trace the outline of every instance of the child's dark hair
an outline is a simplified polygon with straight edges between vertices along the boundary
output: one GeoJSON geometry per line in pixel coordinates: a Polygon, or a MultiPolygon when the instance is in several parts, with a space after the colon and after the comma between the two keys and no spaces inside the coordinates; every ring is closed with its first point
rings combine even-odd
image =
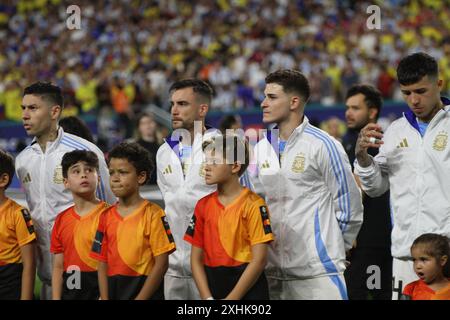
{"type": "Polygon", "coordinates": [[[75,150],[64,154],[61,162],[62,168],[63,177],[66,178],[68,177],[68,172],[69,168],[79,162],[85,162],[87,165],[92,167],[99,171],[99,161],[97,156],[94,152],[85,150],[75,150]]]}
{"type": "Polygon", "coordinates": [[[5,185],[5,190],[8,188],[12,181],[14,174],[15,167],[14,166],[14,160],[12,156],[8,153],[7,152],[0,149],[0,175],[7,174],[9,178],[9,180],[6,186],[5,185]]]}
{"type": "Polygon", "coordinates": [[[414,241],[410,249],[418,245],[425,245],[425,252],[429,255],[437,259],[439,259],[444,256],[447,256],[447,261],[443,268],[443,273],[446,278],[450,277],[450,261],[449,263],[450,255],[450,242],[449,238],[443,235],[436,234],[432,233],[426,233],[428,234],[423,234],[416,239],[414,241]]]}
{"type": "Polygon", "coordinates": [[[240,162],[241,166],[237,176],[241,176],[247,168],[249,164],[249,147],[248,143],[245,138],[241,138],[236,134],[227,134],[225,135],[216,135],[209,139],[203,142],[202,147],[203,152],[216,150],[221,153],[223,158],[227,164],[232,164],[236,162],[240,162]]]}
{"type": "Polygon", "coordinates": [[[113,148],[109,153],[108,160],[108,166],[112,158],[125,159],[129,162],[135,167],[137,174],[139,174],[142,172],[146,172],[146,179],[143,185],[148,181],[154,169],[154,164],[149,151],[148,151],[137,143],[133,142],[123,142],[113,148]]]}

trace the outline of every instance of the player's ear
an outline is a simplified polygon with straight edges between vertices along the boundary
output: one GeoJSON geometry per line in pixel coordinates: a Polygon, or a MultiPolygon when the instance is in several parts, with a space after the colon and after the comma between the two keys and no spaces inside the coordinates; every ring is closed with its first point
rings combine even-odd
{"type": "Polygon", "coordinates": [[[146,182],[147,178],[147,172],[145,171],[141,171],[138,175],[138,183],[139,185],[143,185],[146,182]]]}
{"type": "Polygon", "coordinates": [[[448,261],[448,256],[446,255],[442,256],[440,259],[440,263],[442,267],[445,266],[448,261]]]}
{"type": "Polygon", "coordinates": [[[290,109],[292,110],[299,109],[297,108],[301,107],[302,101],[301,97],[297,95],[293,95],[290,100],[290,109]]]}
{"type": "Polygon", "coordinates": [[[0,175],[0,188],[2,188],[6,187],[7,184],[8,186],[9,180],[10,179],[8,174],[6,173],[2,173],[4,174],[0,175]]]}
{"type": "Polygon", "coordinates": [[[63,178],[63,183],[65,188],[67,189],[68,187],[68,179],[67,178],[63,178]]]}
{"type": "Polygon", "coordinates": [[[209,108],[208,104],[202,103],[204,104],[200,104],[199,109],[200,107],[199,111],[199,115],[203,118],[206,117],[207,111],[208,113],[209,108]]]}
{"type": "Polygon", "coordinates": [[[242,166],[240,162],[238,161],[237,161],[233,163],[232,166],[232,173],[235,174],[239,173],[240,169],[241,171],[241,166],[242,166]]]}
{"type": "Polygon", "coordinates": [[[60,105],[53,105],[51,108],[51,116],[52,120],[56,120],[60,118],[62,109],[60,105]]]}
{"type": "Polygon", "coordinates": [[[376,118],[378,111],[376,108],[370,108],[368,109],[369,113],[369,118],[370,120],[375,121],[376,119],[376,118]]]}

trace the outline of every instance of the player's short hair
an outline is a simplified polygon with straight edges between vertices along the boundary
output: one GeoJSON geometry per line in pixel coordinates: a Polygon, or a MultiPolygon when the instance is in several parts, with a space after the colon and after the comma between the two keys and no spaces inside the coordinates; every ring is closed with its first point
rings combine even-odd
{"type": "Polygon", "coordinates": [[[310,96],[310,87],[309,83],[307,79],[301,72],[297,70],[287,69],[283,69],[270,73],[265,79],[265,84],[275,83],[283,87],[284,92],[289,93],[297,93],[303,98],[305,103],[307,102],[310,96]]]}
{"type": "Polygon", "coordinates": [[[64,101],[61,89],[57,86],[52,84],[49,82],[36,82],[29,86],[24,89],[23,96],[28,95],[34,95],[38,96],[43,100],[50,104],[51,106],[55,105],[59,105],[62,109],[64,106],[64,101]]]}
{"type": "Polygon", "coordinates": [[[424,245],[424,249],[427,254],[437,259],[439,259],[444,256],[447,256],[447,262],[443,268],[444,276],[448,278],[450,275],[450,240],[447,236],[431,233],[422,234],[422,235],[415,239],[411,247],[411,249],[419,245],[424,245]]]}
{"type": "Polygon", "coordinates": [[[62,173],[64,178],[68,178],[68,172],[69,168],[79,162],[85,162],[89,166],[99,171],[99,161],[97,156],[94,152],[86,150],[73,150],[75,151],[68,152],[63,155],[61,163],[62,169],[62,173]]]}
{"type": "Polygon", "coordinates": [[[137,174],[144,172],[146,173],[146,179],[143,184],[144,184],[149,180],[152,173],[154,169],[154,164],[150,152],[137,143],[135,142],[123,142],[118,145],[112,148],[108,156],[108,166],[112,158],[121,159],[125,159],[134,166],[137,174]]]}
{"type": "Polygon", "coordinates": [[[376,120],[379,117],[383,103],[383,99],[379,90],[372,86],[367,84],[358,84],[351,87],[347,92],[345,100],[346,100],[355,95],[360,94],[364,95],[364,101],[368,108],[372,108],[377,109],[377,113],[376,120]]]}
{"type": "Polygon", "coordinates": [[[419,52],[407,56],[402,59],[399,63],[397,69],[397,74],[398,80],[401,85],[410,85],[419,82],[424,76],[428,76],[434,78],[438,78],[438,64],[436,60],[431,56],[423,52],[419,52]]]}
{"type": "Polygon", "coordinates": [[[187,78],[189,79],[184,79],[174,82],[169,89],[170,94],[171,93],[178,90],[186,88],[192,88],[192,89],[196,96],[200,100],[205,102],[209,105],[211,103],[214,92],[212,87],[206,82],[202,80],[193,78],[187,78]]]}
{"type": "Polygon", "coordinates": [[[7,174],[9,178],[9,180],[6,186],[5,185],[5,189],[7,189],[11,183],[14,175],[15,166],[14,165],[14,160],[12,156],[7,152],[1,149],[0,150],[0,175],[7,174]]]}
{"type": "Polygon", "coordinates": [[[237,162],[241,163],[241,167],[237,175],[240,176],[244,173],[247,168],[249,164],[249,145],[246,139],[241,137],[236,134],[218,134],[207,140],[203,142],[202,147],[203,152],[212,151],[210,152],[218,151],[222,156],[226,164],[233,164],[237,162]]]}

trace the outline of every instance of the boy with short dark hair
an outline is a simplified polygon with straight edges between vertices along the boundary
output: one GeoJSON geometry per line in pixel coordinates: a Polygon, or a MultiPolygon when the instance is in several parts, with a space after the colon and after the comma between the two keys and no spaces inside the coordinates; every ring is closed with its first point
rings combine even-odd
{"type": "Polygon", "coordinates": [[[245,171],[249,163],[249,150],[248,143],[235,135],[219,135],[203,143],[203,150],[206,156],[206,173],[205,178],[208,185],[217,184],[217,191],[212,193],[198,201],[190,224],[183,239],[192,244],[191,257],[191,266],[194,278],[202,299],[215,299],[244,300],[269,299],[268,286],[264,273],[267,257],[268,245],[274,238],[271,228],[267,207],[263,199],[253,192],[241,186],[239,178],[245,171]]]}
{"type": "Polygon", "coordinates": [[[97,228],[101,213],[108,207],[107,203],[99,200],[96,196],[96,191],[99,180],[99,159],[93,151],[76,150],[63,155],[61,164],[64,186],[72,192],[74,205],[65,210],[57,216],[52,232],[50,252],[54,254],[52,278],[52,299],[57,300],[91,300],[98,299],[99,295],[97,272],[98,262],[90,257],[90,252],[97,228]]]}
{"type": "Polygon", "coordinates": [[[118,203],[110,208],[102,214],[92,249],[91,256],[99,261],[98,274],[101,300],[128,300],[132,299],[141,300],[164,300],[163,286],[162,284],[164,275],[168,267],[168,257],[175,249],[175,244],[164,211],[157,205],[142,198],[139,193],[139,188],[147,182],[154,167],[148,151],[136,143],[128,143],[124,142],[113,148],[109,153],[108,163],[110,175],[110,182],[112,191],[119,199],[118,203]]]}
{"type": "Polygon", "coordinates": [[[11,183],[14,173],[14,160],[10,155],[0,149],[0,300],[33,300],[34,282],[36,269],[35,256],[35,241],[36,237],[33,225],[29,211],[5,195],[5,191],[11,183]]]}

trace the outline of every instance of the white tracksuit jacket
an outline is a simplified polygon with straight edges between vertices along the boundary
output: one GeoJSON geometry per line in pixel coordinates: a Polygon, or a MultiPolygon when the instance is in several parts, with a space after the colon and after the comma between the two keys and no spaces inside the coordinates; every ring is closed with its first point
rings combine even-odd
{"type": "Polygon", "coordinates": [[[51,282],[51,264],[50,245],[51,233],[56,216],[69,207],[73,205],[72,193],[64,187],[63,182],[61,161],[64,154],[74,150],[89,150],[95,152],[99,159],[99,175],[101,179],[97,191],[97,197],[111,204],[115,202],[116,198],[112,193],[109,184],[109,172],[103,154],[99,148],[90,142],[77,136],[65,132],[59,127],[57,139],[48,143],[44,154],[36,139],[18,155],[15,162],[16,172],[21,184],[25,191],[26,200],[30,211],[37,234],[38,256],[38,273],[42,281],[51,282]]]}
{"type": "MultiPolygon", "coordinates": [[[[183,240],[184,235],[188,227],[196,205],[200,199],[216,190],[216,185],[210,186],[206,185],[204,174],[202,143],[213,136],[219,133],[216,129],[208,129],[204,135],[197,133],[192,144],[192,158],[188,167],[186,177],[184,177],[181,162],[178,155],[178,141],[172,140],[168,140],[159,148],[156,156],[157,172],[157,183],[163,195],[165,206],[164,210],[168,219],[169,223],[177,248],[169,257],[169,268],[166,275],[181,277],[192,277],[192,273],[190,265],[190,260],[191,244],[183,240]]],[[[242,185],[246,186],[253,190],[252,185],[246,172],[241,178],[242,185]]]]}
{"type": "Polygon", "coordinates": [[[263,186],[270,213],[271,223],[276,240],[270,245],[266,276],[283,280],[294,279],[303,279],[341,274],[345,269],[345,251],[351,248],[362,224],[363,210],[360,192],[353,177],[347,155],[340,143],[323,131],[311,125],[305,115],[303,123],[296,128],[287,141],[280,165],[277,138],[273,138],[271,132],[254,147],[259,173],[259,178],[263,186]]]}
{"type": "MultiPolygon", "coordinates": [[[[390,189],[391,205],[391,219],[393,219],[392,242],[392,254],[395,258],[404,259],[410,257],[410,248],[414,240],[423,233],[438,233],[450,237],[450,104],[444,110],[439,111],[430,122],[423,138],[418,130],[416,118],[412,112],[405,112],[403,117],[393,122],[386,131],[383,138],[384,143],[381,147],[371,166],[364,168],[360,167],[355,160],[355,172],[360,178],[363,190],[370,196],[375,197],[390,189]]],[[[445,100],[447,105],[450,101],[445,100]]]]}

